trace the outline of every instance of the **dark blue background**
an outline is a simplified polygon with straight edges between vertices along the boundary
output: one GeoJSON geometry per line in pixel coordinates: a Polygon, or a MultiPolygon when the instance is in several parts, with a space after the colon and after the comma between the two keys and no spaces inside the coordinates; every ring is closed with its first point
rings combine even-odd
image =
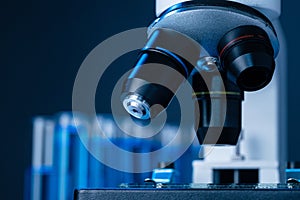
{"type": "MultiPolygon", "coordinates": [[[[0,42],[1,90],[1,114],[0,175],[1,199],[23,199],[24,169],[30,165],[31,160],[31,140],[32,128],[31,120],[33,116],[44,114],[53,114],[57,112],[71,109],[71,97],[73,84],[77,71],[86,55],[99,43],[109,37],[124,30],[148,25],[155,17],[154,0],[108,1],[90,0],[84,1],[74,0],[64,1],[53,0],[49,1],[12,1],[0,3],[0,25],[1,33],[0,42]]],[[[300,137],[298,126],[298,114],[300,110],[298,103],[300,98],[299,77],[299,55],[300,37],[299,22],[300,17],[299,2],[292,0],[283,0],[283,13],[281,19],[285,32],[288,45],[288,55],[289,63],[287,67],[288,71],[288,106],[289,147],[293,151],[289,151],[289,159],[300,161],[299,147],[300,137]]],[[[123,66],[131,67],[133,61],[128,57],[123,66]]],[[[100,110],[105,108],[97,105],[100,110]]],[[[130,56],[134,59],[134,55],[130,56]]]]}

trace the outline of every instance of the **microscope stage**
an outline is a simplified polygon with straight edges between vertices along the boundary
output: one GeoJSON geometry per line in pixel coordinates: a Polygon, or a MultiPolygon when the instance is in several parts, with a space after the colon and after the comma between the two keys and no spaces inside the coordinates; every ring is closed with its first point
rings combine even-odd
{"type": "Polygon", "coordinates": [[[146,184],[142,185],[132,184],[123,184],[118,188],[88,189],[76,190],[74,194],[74,200],[90,200],[101,199],[105,200],[116,199],[129,199],[133,200],[146,199],[150,200],[159,199],[167,199],[182,200],[186,199],[191,200],[214,199],[232,200],[237,199],[249,200],[255,199],[259,200],[274,199],[300,199],[300,183],[286,184],[251,184],[247,185],[231,184],[225,185],[203,184],[189,184],[185,185],[167,184],[152,184],[146,184]]]}

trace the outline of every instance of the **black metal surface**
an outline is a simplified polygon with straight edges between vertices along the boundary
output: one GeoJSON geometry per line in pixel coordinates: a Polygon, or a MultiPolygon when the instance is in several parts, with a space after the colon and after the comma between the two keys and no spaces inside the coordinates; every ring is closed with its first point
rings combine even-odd
{"type": "Polygon", "coordinates": [[[152,200],[156,199],[189,200],[197,200],[208,199],[212,200],[216,199],[229,200],[241,200],[239,199],[248,200],[252,199],[261,200],[286,199],[293,200],[300,199],[300,190],[296,189],[100,189],[98,190],[76,190],[74,193],[74,200],[95,200],[99,199],[103,200],[120,199],[125,200],[123,199],[138,200],[143,199],[152,200]]]}

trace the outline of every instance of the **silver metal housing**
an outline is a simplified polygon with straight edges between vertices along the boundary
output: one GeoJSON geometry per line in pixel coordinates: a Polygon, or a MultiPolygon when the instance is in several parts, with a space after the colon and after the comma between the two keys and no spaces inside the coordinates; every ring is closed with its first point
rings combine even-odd
{"type": "Polygon", "coordinates": [[[217,57],[218,55],[217,47],[220,40],[224,34],[233,29],[245,25],[253,25],[262,28],[268,35],[274,49],[275,57],[277,56],[279,49],[279,43],[274,29],[269,19],[256,10],[241,4],[231,2],[232,6],[234,4],[236,7],[232,7],[219,4],[213,5],[205,4],[200,4],[193,2],[185,2],[185,4],[175,6],[166,11],[149,26],[148,35],[150,35],[156,28],[166,28],[177,31],[190,37],[199,43],[203,47],[200,57],[205,56],[210,56],[217,57]],[[239,7],[239,9],[235,8],[239,7]]]}
{"type": "Polygon", "coordinates": [[[128,113],[136,118],[146,120],[150,118],[151,117],[150,113],[150,109],[149,105],[140,95],[134,94],[133,95],[129,95],[125,97],[123,101],[123,105],[126,110],[128,113]]]}

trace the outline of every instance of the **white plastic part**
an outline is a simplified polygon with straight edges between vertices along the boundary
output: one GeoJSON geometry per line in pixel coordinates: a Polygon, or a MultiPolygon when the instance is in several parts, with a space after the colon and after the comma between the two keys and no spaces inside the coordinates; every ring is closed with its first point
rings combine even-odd
{"type": "Polygon", "coordinates": [[[195,160],[194,162],[193,160],[193,183],[213,183],[213,176],[214,170],[227,169],[233,170],[250,169],[257,169],[258,171],[258,175],[259,183],[279,183],[280,178],[278,172],[279,167],[278,162],[274,161],[235,161],[221,162],[217,161],[205,162],[199,160],[195,160]]]}
{"type": "Polygon", "coordinates": [[[190,1],[188,0],[156,0],[156,15],[158,16],[164,11],[170,7],[176,4],[181,3],[186,1],[190,1]]]}
{"type": "MultiPolygon", "coordinates": [[[[279,17],[281,13],[281,0],[230,0],[232,1],[244,4],[252,7],[255,8],[260,11],[264,14],[270,19],[275,19],[279,17]]],[[[191,1],[189,0],[156,0],[156,15],[158,16],[164,11],[170,7],[176,4],[188,1],[191,1]]]]}

